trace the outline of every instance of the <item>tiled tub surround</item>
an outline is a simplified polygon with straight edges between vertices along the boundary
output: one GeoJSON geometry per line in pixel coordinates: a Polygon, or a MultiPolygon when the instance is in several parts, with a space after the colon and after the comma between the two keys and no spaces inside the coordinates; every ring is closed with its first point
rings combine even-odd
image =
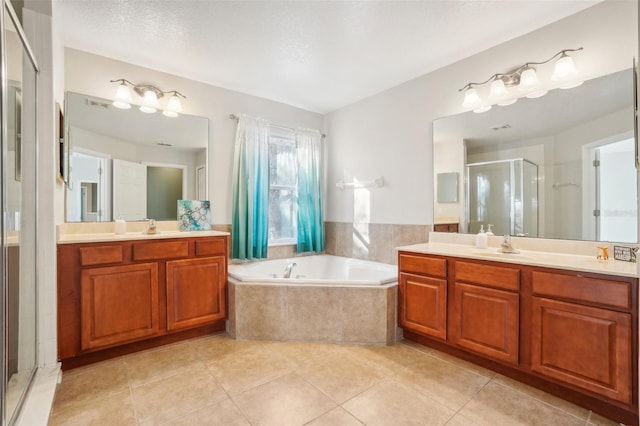
{"type": "Polygon", "coordinates": [[[378,224],[369,223],[325,222],[325,250],[327,254],[357,258],[391,264],[397,264],[395,247],[426,242],[433,225],[378,224]]]}
{"type": "Polygon", "coordinates": [[[301,341],[384,345],[394,341],[396,329],[397,270],[393,266],[379,263],[331,256],[318,255],[286,260],[275,260],[243,265],[229,265],[229,313],[228,332],[238,339],[301,341]],[[290,279],[281,279],[286,264],[294,260],[298,263],[290,279]],[[313,275],[313,268],[320,273],[324,268],[331,275],[324,278],[313,275]],[[269,278],[271,272],[280,278],[269,278]],[[255,271],[256,264],[263,271],[255,271]],[[305,278],[294,278],[302,273],[305,278]],[[339,276],[339,272],[344,272],[344,277],[339,276]],[[353,270],[349,274],[349,264],[353,270]]]}

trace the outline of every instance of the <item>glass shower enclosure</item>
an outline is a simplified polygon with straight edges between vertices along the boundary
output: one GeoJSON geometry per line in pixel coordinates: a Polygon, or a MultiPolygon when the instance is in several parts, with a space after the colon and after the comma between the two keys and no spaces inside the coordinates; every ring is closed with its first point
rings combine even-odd
{"type": "Polygon", "coordinates": [[[509,235],[538,237],[538,166],[530,161],[521,158],[466,164],[466,219],[468,232],[474,234],[478,233],[482,224],[486,232],[488,224],[493,225],[492,230],[495,235],[509,235]]]}

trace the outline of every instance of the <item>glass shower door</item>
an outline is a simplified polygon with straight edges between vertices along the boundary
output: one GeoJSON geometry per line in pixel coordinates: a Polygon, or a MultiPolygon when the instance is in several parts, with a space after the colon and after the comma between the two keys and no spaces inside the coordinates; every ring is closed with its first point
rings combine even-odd
{"type": "Polygon", "coordinates": [[[486,232],[488,223],[493,225],[493,231],[496,235],[511,234],[511,194],[513,189],[511,179],[511,166],[509,162],[487,162],[467,165],[467,212],[468,232],[474,234],[478,233],[482,224],[486,232]]]}
{"type": "Polygon", "coordinates": [[[36,69],[26,48],[22,32],[13,10],[8,2],[3,2],[2,29],[2,60],[6,74],[2,94],[2,152],[2,210],[3,214],[2,229],[2,294],[3,298],[2,321],[3,338],[2,349],[3,358],[2,383],[2,424],[13,424],[17,418],[20,406],[32,381],[36,366],[36,194],[36,69]]]}
{"type": "Polygon", "coordinates": [[[493,225],[493,233],[499,235],[538,236],[538,190],[537,165],[523,159],[513,159],[467,164],[467,190],[466,215],[469,233],[478,233],[482,224],[486,232],[489,224],[493,225]]]}

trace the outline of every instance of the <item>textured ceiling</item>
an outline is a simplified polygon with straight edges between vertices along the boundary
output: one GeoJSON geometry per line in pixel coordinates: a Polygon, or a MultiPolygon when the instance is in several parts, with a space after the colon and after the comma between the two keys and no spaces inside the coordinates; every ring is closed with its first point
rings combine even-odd
{"type": "Polygon", "coordinates": [[[256,1],[158,0],[53,0],[53,17],[63,45],[218,86],[282,102],[320,113],[329,112],[536,29],[595,4],[598,0],[512,0],[490,1],[477,0],[415,1],[256,1]]]}

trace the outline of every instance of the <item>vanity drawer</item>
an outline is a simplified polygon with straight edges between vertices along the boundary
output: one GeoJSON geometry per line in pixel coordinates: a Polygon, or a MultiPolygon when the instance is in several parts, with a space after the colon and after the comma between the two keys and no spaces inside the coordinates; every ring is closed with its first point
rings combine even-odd
{"type": "Polygon", "coordinates": [[[400,254],[399,265],[400,272],[408,272],[445,278],[447,274],[447,263],[446,259],[435,258],[423,256],[406,254],[400,254]]]}
{"type": "Polygon", "coordinates": [[[224,255],[226,247],[225,240],[224,238],[216,238],[218,239],[204,240],[196,240],[196,246],[195,251],[197,256],[217,255],[224,255]]]}
{"type": "Polygon", "coordinates": [[[468,283],[514,291],[518,291],[520,282],[520,270],[511,268],[501,267],[477,263],[470,263],[457,261],[455,265],[455,278],[456,282],[460,281],[468,283]]]}
{"type": "Polygon", "coordinates": [[[188,239],[183,241],[155,242],[148,242],[136,244],[133,245],[133,261],[146,260],[153,260],[184,257],[188,256],[189,251],[188,249],[189,243],[188,239]]]}
{"type": "Polygon", "coordinates": [[[604,305],[627,310],[631,309],[631,285],[629,282],[609,280],[605,277],[601,278],[594,278],[577,275],[551,273],[535,271],[532,274],[532,291],[536,295],[579,301],[601,305],[604,305]]]}
{"type": "Polygon", "coordinates": [[[82,247],[79,249],[80,259],[80,266],[89,266],[109,264],[119,263],[123,261],[124,258],[122,245],[106,245],[102,246],[82,247]]]}

